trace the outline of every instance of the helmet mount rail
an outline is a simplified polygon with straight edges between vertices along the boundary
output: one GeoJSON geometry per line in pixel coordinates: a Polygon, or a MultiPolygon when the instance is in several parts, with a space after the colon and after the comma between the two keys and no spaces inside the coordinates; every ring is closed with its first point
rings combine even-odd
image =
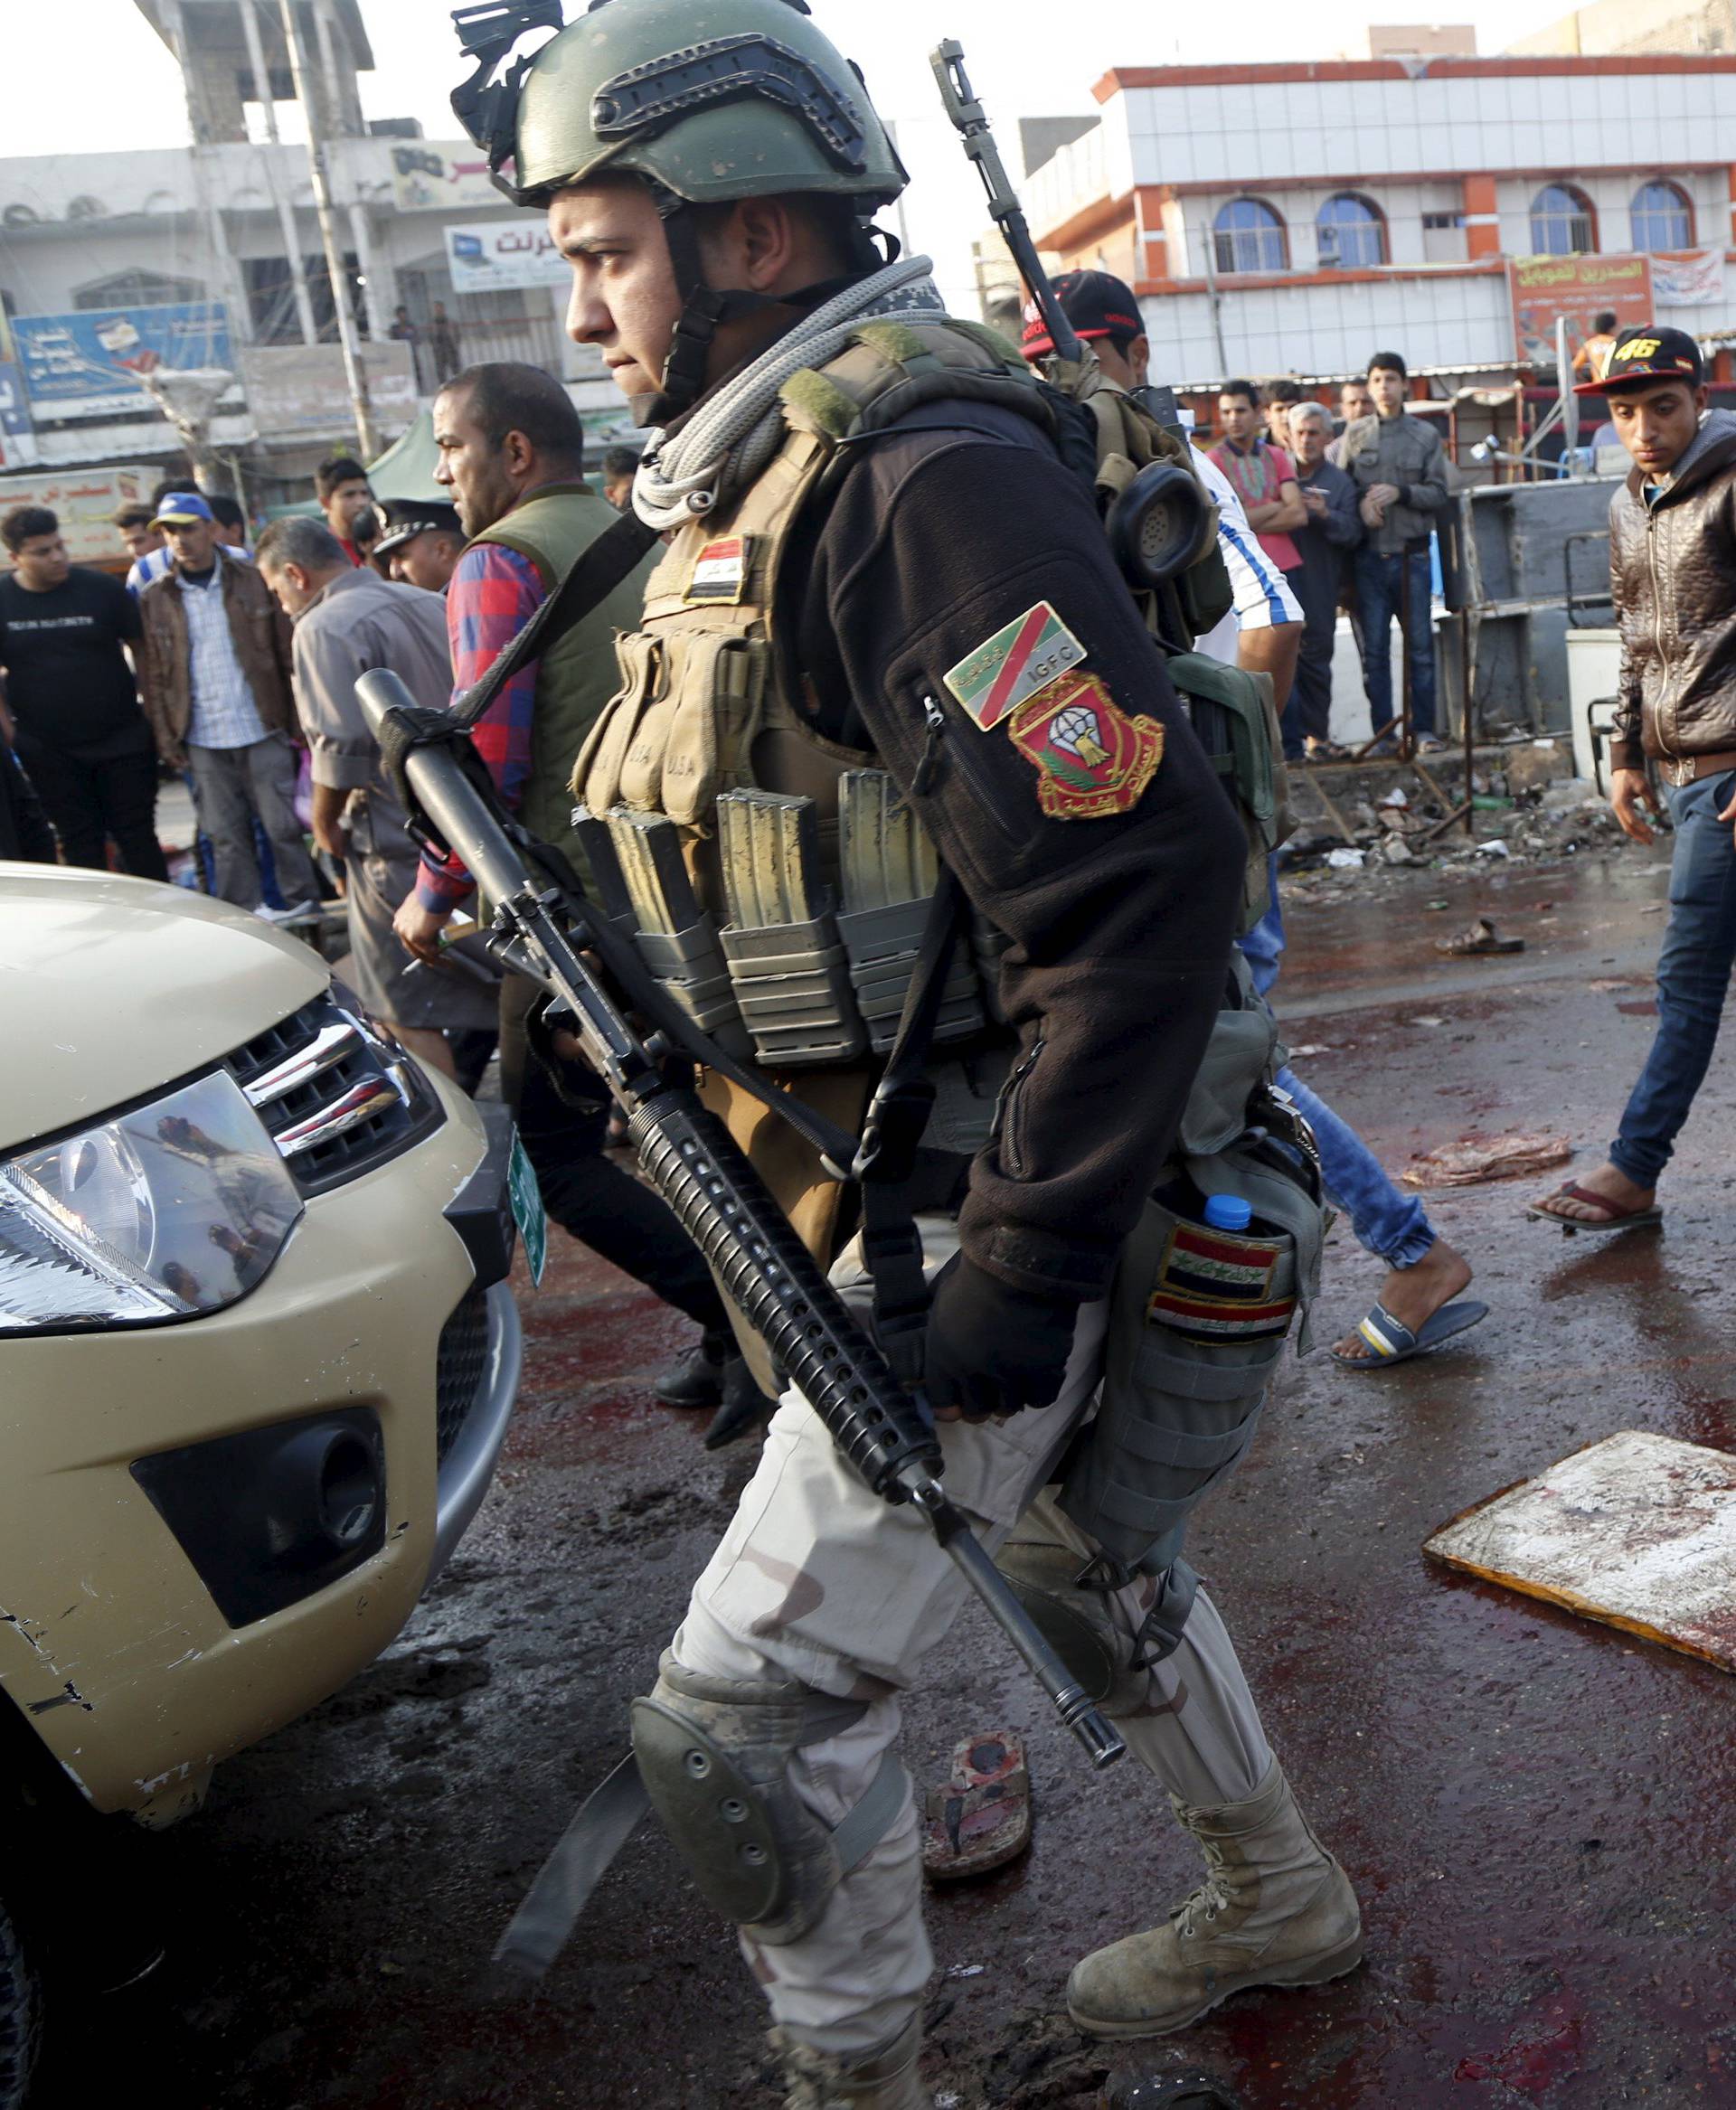
{"type": "Polygon", "coordinates": [[[756,98],[776,102],[796,112],[831,157],[846,171],[859,174],[866,165],[866,130],[857,108],[821,71],[788,45],[765,35],[745,33],[708,40],[637,66],[606,81],[592,98],[592,128],[600,138],[622,138],[656,132],[698,109],[730,100],[756,98]]]}

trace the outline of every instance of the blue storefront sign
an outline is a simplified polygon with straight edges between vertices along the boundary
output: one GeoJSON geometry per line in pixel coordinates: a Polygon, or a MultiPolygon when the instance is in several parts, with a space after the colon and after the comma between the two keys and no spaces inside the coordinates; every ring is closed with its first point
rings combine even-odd
{"type": "Polygon", "coordinates": [[[40,416],[73,417],[128,410],[142,401],[138,376],[155,371],[235,366],[226,313],[222,303],[206,302],[14,317],[12,331],[29,399],[40,416]]]}

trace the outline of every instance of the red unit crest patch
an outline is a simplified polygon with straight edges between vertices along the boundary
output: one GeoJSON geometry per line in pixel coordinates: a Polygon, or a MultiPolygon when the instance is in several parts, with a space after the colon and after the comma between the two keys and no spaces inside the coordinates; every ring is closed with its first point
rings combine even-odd
{"type": "Polygon", "coordinates": [[[1142,796],[1162,761],[1165,734],[1160,723],[1145,716],[1127,717],[1097,674],[1076,673],[1059,677],[1022,703],[1006,722],[1010,738],[1039,771],[1039,805],[1049,817],[1070,820],[1107,816],[1128,812],[1142,796]]]}

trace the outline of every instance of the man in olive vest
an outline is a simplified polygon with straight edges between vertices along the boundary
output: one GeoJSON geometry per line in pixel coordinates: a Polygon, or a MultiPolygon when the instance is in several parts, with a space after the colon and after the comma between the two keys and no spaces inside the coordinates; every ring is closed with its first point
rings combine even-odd
{"type": "MultiPolygon", "coordinates": [[[[472,367],[445,384],[434,405],[438,481],[450,490],[467,541],[446,593],[456,702],[524,626],[582,553],[617,516],[583,477],[584,433],[577,411],[559,381],[530,364],[495,363],[472,367]]],[[[528,977],[508,974],[500,998],[500,1079],[552,1217],[568,1231],[702,1324],[701,1346],[657,1380],[657,1395],[675,1406],[708,1407],[728,1400],[718,1427],[741,1435],[757,1424],[757,1390],[733,1348],[724,1308],[704,1264],[661,1199],[604,1154],[608,1107],[599,1085],[583,1072],[567,1082],[564,1099],[540,1062],[527,1060],[526,1019],[540,992],[528,977]]],[[[509,805],[536,838],[573,853],[569,782],[573,758],[615,687],[613,632],[637,624],[648,564],[637,569],[590,615],[514,674],[476,726],[472,739],[509,805]]],[[[404,945],[420,959],[438,959],[440,936],[454,910],[474,892],[471,876],[458,861],[424,852],[417,889],[401,905],[394,925],[404,945]]]]}
{"type": "MultiPolygon", "coordinates": [[[[925,1078],[933,1109],[902,1183],[923,1250],[895,1246],[864,1183],[863,1232],[808,1144],[712,1067],[705,1093],[846,1295],[873,1288],[883,1344],[927,1394],[945,1455],[945,1481],[1205,1852],[1207,1879],[1180,1907],[1078,1964],[1066,1994],[1076,2024],[1108,2038],[1176,2030],[1244,1985],[1316,1983],[1360,1960],[1361,1922],[1350,1882],[1300,1815],[1217,1611],[1177,1552],[1187,1509],[1244,1449],[1296,1296],[1303,1221],[1281,1168],[1232,1173],[1217,1141],[1182,1121],[1229,979],[1247,843],[1110,552],[1094,499],[1094,444],[1000,337],[945,314],[925,259],[890,259],[871,222],[907,178],[857,74],[807,13],[786,0],[606,0],[503,76],[519,14],[453,105],[572,267],[570,334],[599,351],[648,433],[633,510],[668,539],[572,785],[626,868],[653,859],[681,918],[641,928],[641,950],[776,1088],[854,1123],[881,1073],[924,929],[945,928],[954,874],[978,917],[939,989],[925,1078]],[[888,1252],[933,1271],[921,1326],[888,1252]],[[1097,1436],[1144,1416],[1143,1454],[1097,1436]]],[[[871,1494],[793,1389],[633,1725],[638,1777],[704,1896],[731,1921],[771,2008],[788,2110],[920,2110],[920,2014],[931,1958],[922,1927],[918,1816],[895,1757],[901,1696],[958,1610],[965,1586],[920,1520],[871,1494]]]]}

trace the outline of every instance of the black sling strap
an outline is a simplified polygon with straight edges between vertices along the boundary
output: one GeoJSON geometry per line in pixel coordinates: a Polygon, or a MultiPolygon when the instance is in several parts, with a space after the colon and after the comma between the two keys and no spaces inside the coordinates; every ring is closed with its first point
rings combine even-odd
{"type": "Polygon", "coordinates": [[[592,612],[623,582],[658,538],[658,532],[630,512],[618,518],[580,553],[552,594],[547,597],[524,628],[494,659],[480,680],[454,705],[448,714],[455,726],[467,729],[478,722],[511,678],[592,612]]]}

